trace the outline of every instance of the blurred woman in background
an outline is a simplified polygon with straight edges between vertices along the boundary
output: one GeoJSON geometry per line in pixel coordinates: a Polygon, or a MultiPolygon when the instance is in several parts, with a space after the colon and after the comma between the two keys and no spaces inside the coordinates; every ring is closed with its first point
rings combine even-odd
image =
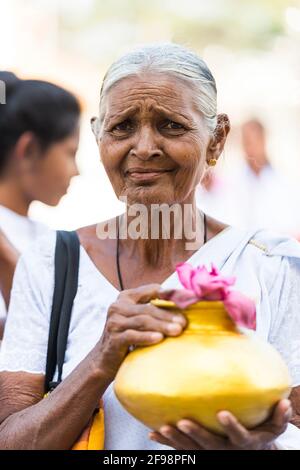
{"type": "Polygon", "coordinates": [[[37,200],[55,207],[66,192],[72,177],[78,174],[75,159],[79,137],[79,127],[80,105],[76,98],[69,92],[53,84],[37,80],[22,80],[9,72],[0,72],[0,80],[5,83],[6,103],[0,106],[0,340],[2,336],[14,271],[19,255],[48,228],[28,218],[29,207],[32,201],[37,200]]]}

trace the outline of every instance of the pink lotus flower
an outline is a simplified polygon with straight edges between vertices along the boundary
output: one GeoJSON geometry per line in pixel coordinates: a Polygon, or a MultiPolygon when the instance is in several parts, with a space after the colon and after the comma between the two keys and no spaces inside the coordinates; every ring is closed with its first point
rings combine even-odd
{"type": "Polygon", "coordinates": [[[223,301],[225,308],[230,316],[238,325],[253,329],[256,327],[256,311],[254,302],[239,292],[231,289],[231,286],[236,282],[236,277],[223,277],[213,264],[210,273],[205,266],[200,266],[194,269],[189,263],[179,263],[176,268],[179,279],[184,289],[166,291],[159,297],[173,301],[179,308],[184,308],[201,300],[223,301]]]}

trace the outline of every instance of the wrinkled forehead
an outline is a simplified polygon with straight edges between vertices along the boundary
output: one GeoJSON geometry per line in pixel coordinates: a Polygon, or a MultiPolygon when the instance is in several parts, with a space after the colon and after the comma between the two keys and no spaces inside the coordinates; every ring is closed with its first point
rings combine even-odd
{"type": "Polygon", "coordinates": [[[166,73],[143,73],[143,74],[126,77],[114,85],[110,89],[103,98],[100,111],[100,119],[107,119],[123,113],[130,109],[134,112],[138,113],[147,111],[152,112],[164,110],[166,111],[182,113],[191,115],[197,111],[195,96],[195,92],[192,86],[181,79],[166,73]]]}

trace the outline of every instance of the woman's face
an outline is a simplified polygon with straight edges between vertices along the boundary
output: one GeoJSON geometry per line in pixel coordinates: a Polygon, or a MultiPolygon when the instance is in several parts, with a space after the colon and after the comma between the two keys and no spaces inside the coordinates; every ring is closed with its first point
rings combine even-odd
{"type": "Polygon", "coordinates": [[[37,200],[49,205],[53,206],[57,205],[61,197],[65,195],[69,186],[72,177],[78,175],[77,165],[75,159],[79,141],[79,129],[77,128],[74,133],[62,140],[52,144],[45,152],[37,152],[35,157],[31,157],[22,173],[22,187],[29,200],[37,200]]]}
{"type": "Polygon", "coordinates": [[[127,196],[129,204],[136,203],[150,204],[155,203],[165,203],[169,204],[187,202],[192,202],[195,189],[206,169],[207,150],[211,137],[202,115],[197,109],[193,89],[182,81],[167,74],[150,73],[125,78],[112,87],[104,99],[100,121],[98,139],[101,158],[117,196],[127,196]]]}

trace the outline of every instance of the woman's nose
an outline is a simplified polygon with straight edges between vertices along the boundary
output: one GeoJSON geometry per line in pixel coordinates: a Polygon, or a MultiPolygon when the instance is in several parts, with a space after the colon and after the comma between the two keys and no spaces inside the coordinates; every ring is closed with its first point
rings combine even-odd
{"type": "Polygon", "coordinates": [[[69,167],[69,175],[70,179],[74,177],[79,175],[80,174],[79,171],[77,162],[75,158],[71,160],[70,159],[70,164],[71,163],[69,167]]]}
{"type": "Polygon", "coordinates": [[[77,163],[75,163],[75,167],[74,165],[72,177],[79,176],[80,174],[79,169],[77,163]]]}
{"type": "Polygon", "coordinates": [[[137,137],[136,143],[132,149],[131,154],[134,154],[138,158],[142,160],[147,160],[154,157],[158,157],[162,155],[162,150],[158,146],[156,137],[155,132],[151,129],[147,128],[143,128],[140,132],[137,137]]]}

